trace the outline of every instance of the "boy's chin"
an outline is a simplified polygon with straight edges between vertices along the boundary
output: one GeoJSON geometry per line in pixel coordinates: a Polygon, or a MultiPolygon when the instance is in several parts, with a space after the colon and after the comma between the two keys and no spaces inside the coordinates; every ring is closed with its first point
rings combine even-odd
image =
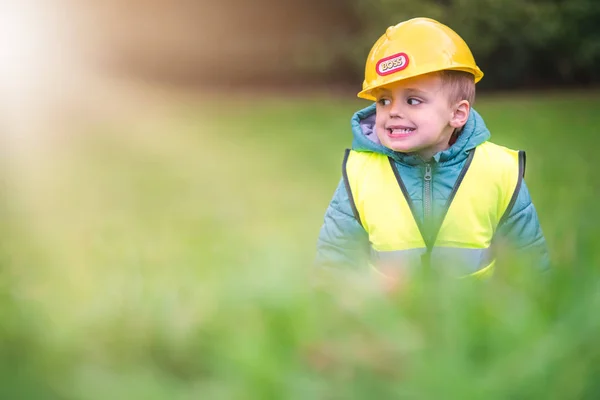
{"type": "Polygon", "coordinates": [[[387,148],[397,152],[405,153],[409,153],[414,151],[414,143],[409,143],[413,141],[411,137],[392,138],[385,134],[381,134],[381,132],[378,132],[377,136],[381,144],[387,148]]]}
{"type": "Polygon", "coordinates": [[[405,146],[392,143],[383,143],[383,145],[389,149],[395,151],[393,152],[407,153],[411,153],[417,150],[410,146],[405,146]]]}
{"type": "Polygon", "coordinates": [[[394,151],[394,152],[408,154],[414,152],[413,150],[407,149],[398,148],[388,147],[390,149],[394,151]]]}

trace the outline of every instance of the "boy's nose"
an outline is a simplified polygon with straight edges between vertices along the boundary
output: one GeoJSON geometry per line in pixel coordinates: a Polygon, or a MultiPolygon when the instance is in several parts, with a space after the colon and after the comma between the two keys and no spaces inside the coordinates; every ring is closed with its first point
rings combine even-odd
{"type": "Polygon", "coordinates": [[[401,104],[400,106],[399,102],[393,102],[391,107],[390,110],[390,117],[400,118],[404,118],[403,110],[401,104]]]}

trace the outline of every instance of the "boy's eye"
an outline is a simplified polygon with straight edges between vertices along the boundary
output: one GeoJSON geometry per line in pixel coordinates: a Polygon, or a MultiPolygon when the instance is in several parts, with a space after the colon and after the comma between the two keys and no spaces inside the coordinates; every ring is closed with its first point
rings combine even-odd
{"type": "Polygon", "coordinates": [[[386,98],[383,98],[378,100],[378,103],[383,106],[386,106],[391,104],[391,100],[386,98]]]}
{"type": "Polygon", "coordinates": [[[418,99],[414,98],[408,98],[407,101],[408,104],[411,105],[417,105],[422,103],[422,101],[418,99]]]}

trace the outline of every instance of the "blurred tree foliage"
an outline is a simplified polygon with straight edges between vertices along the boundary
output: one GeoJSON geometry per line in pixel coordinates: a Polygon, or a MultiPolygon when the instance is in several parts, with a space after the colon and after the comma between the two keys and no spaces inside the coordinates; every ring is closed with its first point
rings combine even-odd
{"type": "Polygon", "coordinates": [[[448,25],[460,34],[470,46],[478,63],[486,75],[481,86],[498,88],[549,86],[598,83],[600,78],[600,2],[595,0],[374,0],[352,0],[352,8],[359,25],[354,40],[348,41],[345,37],[337,46],[358,77],[362,75],[366,56],[371,46],[387,27],[416,16],[430,17],[448,25]]]}
{"type": "Polygon", "coordinates": [[[586,85],[600,82],[600,0],[327,0],[258,0],[251,2],[228,0],[217,2],[177,0],[156,0],[147,5],[133,7],[115,0],[94,7],[93,20],[104,22],[79,24],[90,29],[89,35],[98,39],[93,46],[102,56],[104,64],[121,74],[188,86],[197,84],[259,87],[297,85],[301,87],[344,84],[359,87],[362,82],[365,59],[372,45],[387,27],[417,16],[431,17],[449,25],[467,41],[486,76],[479,86],[491,88],[527,88],[545,86],[586,85]],[[111,25],[111,29],[93,28],[111,25]]]}

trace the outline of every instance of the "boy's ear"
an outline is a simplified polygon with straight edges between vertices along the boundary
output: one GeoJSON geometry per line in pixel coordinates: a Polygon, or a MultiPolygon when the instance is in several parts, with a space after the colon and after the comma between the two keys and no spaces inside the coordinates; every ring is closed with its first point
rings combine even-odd
{"type": "Polygon", "coordinates": [[[455,107],[450,121],[450,125],[454,128],[462,128],[466,123],[468,119],[470,111],[470,103],[466,100],[461,100],[455,107]]]}

